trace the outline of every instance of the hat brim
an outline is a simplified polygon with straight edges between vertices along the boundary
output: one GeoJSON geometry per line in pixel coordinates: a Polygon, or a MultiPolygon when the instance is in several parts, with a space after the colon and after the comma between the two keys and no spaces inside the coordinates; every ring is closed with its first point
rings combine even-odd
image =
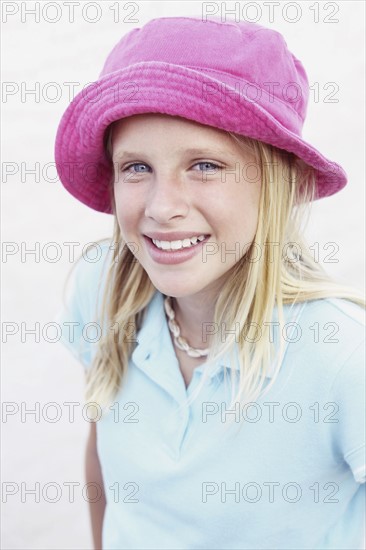
{"type": "Polygon", "coordinates": [[[233,94],[226,94],[224,98],[219,94],[210,94],[205,100],[203,94],[203,84],[217,86],[221,83],[213,77],[203,76],[198,70],[160,62],[143,62],[118,70],[103,77],[77,94],[66,110],[58,127],[55,144],[55,157],[58,174],[63,185],[73,196],[92,209],[106,213],[112,213],[108,188],[113,176],[113,167],[105,152],[104,136],[106,128],[114,121],[134,115],[145,113],[161,113],[173,116],[178,116],[216,128],[229,131],[256,139],[293,153],[314,169],[316,178],[316,199],[332,195],[342,189],[347,183],[346,173],[338,164],[327,159],[312,146],[282,125],[258,103],[233,94]]]}

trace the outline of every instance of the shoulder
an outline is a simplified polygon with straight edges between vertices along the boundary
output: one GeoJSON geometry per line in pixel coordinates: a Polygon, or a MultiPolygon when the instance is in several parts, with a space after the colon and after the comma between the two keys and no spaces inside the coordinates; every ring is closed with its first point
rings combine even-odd
{"type": "Polygon", "coordinates": [[[73,298],[79,305],[80,309],[84,312],[87,317],[94,316],[103,294],[107,276],[113,257],[113,247],[110,239],[104,239],[90,245],[77,260],[72,269],[70,276],[70,287],[69,291],[73,298]]]}
{"type": "Polygon", "coordinates": [[[297,328],[296,339],[288,345],[287,358],[292,364],[297,366],[296,370],[300,373],[305,373],[309,380],[315,380],[325,388],[333,383],[338,374],[343,370],[354,371],[356,377],[362,378],[362,374],[365,357],[365,309],[349,300],[341,298],[328,298],[308,301],[298,305],[299,313],[296,319],[297,328]]]}
{"type": "Polygon", "coordinates": [[[83,251],[83,253],[77,260],[74,266],[76,278],[86,284],[97,282],[104,274],[107,270],[112,260],[113,248],[112,243],[110,239],[106,239],[93,243],[91,243],[89,247],[83,251]]]}
{"type": "Polygon", "coordinates": [[[304,314],[316,314],[321,316],[326,315],[331,315],[351,324],[352,325],[357,325],[365,327],[365,308],[347,299],[341,298],[327,298],[323,299],[311,300],[304,303],[304,314]]]}
{"type": "Polygon", "coordinates": [[[331,332],[332,328],[343,338],[351,337],[353,343],[360,342],[365,339],[365,308],[347,299],[339,298],[327,298],[325,299],[312,300],[304,303],[299,318],[300,325],[312,327],[311,323],[315,324],[313,330],[320,328],[325,331],[331,332]]]}

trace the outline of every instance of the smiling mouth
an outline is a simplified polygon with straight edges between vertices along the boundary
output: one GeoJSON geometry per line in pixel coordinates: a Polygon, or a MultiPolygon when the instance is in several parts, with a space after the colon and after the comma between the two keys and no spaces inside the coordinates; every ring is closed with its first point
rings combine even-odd
{"type": "Polygon", "coordinates": [[[148,237],[155,247],[159,250],[166,252],[174,252],[187,249],[193,248],[209,238],[211,236],[204,234],[190,238],[180,240],[170,241],[160,241],[156,239],[152,239],[148,237]]]}

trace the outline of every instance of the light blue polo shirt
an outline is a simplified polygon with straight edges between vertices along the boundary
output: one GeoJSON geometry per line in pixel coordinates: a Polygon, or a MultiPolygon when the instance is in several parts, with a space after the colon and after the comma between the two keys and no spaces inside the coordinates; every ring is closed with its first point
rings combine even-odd
{"type": "MultiPolygon", "coordinates": [[[[238,370],[238,364],[229,361],[228,355],[214,364],[197,366],[187,390],[173,348],[164,311],[162,294],[157,290],[150,303],[129,363],[126,381],[110,408],[97,423],[97,443],[107,500],[103,529],[103,549],[191,549],[307,549],[362,549],[364,537],[365,497],[365,326],[362,308],[343,299],[322,299],[299,304],[291,310],[285,305],[285,322],[292,323],[286,335],[286,352],[277,380],[268,393],[246,408],[236,406],[229,410],[231,394],[229,376],[224,377],[224,367],[238,370]],[[209,379],[195,401],[187,408],[186,401],[201,380],[203,369],[209,369],[209,379]],[[235,420],[228,428],[229,418],[235,420]]],[[[90,324],[82,337],[82,328],[95,321],[110,253],[107,240],[102,248],[102,259],[96,263],[80,261],[74,273],[66,306],[56,318],[64,330],[62,341],[87,369],[98,344],[89,342],[96,333],[90,324]],[[74,341],[70,342],[70,332],[64,323],[72,321],[76,330],[74,341]]],[[[275,307],[273,321],[278,318],[275,307]]]]}

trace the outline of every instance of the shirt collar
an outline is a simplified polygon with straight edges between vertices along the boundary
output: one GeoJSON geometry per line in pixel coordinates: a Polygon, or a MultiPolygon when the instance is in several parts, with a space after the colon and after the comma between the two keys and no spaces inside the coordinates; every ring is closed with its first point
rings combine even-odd
{"type": "MultiPolygon", "coordinates": [[[[152,299],[146,308],[145,315],[142,326],[136,335],[137,339],[137,344],[132,354],[132,360],[137,366],[141,366],[146,363],[151,355],[153,355],[165,361],[176,360],[176,356],[170,335],[164,307],[164,296],[158,289],[154,294],[152,299]]],[[[235,360],[233,362],[233,355],[229,351],[222,355],[214,364],[210,376],[212,377],[225,367],[240,370],[240,366],[238,358],[238,344],[235,342],[234,351],[235,360]]],[[[305,305],[305,302],[290,306],[284,305],[284,319],[285,323],[296,323],[305,305]]],[[[277,352],[276,356],[270,365],[266,377],[272,378],[276,368],[277,359],[279,351],[279,341],[281,333],[281,327],[274,325],[272,330],[274,345],[277,352]]],[[[273,310],[272,323],[278,322],[278,311],[276,305],[273,310]]],[[[284,354],[291,339],[290,329],[286,334],[284,354]]],[[[296,327],[292,327],[294,331],[296,327]]]]}

